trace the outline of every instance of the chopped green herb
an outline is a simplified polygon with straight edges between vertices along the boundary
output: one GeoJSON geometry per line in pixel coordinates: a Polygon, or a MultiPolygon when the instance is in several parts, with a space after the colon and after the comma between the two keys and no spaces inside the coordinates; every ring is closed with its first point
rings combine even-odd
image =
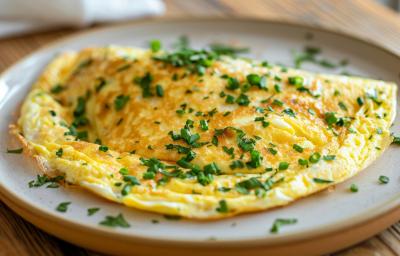
{"type": "Polygon", "coordinates": [[[63,85],[58,84],[54,86],[50,89],[50,91],[51,93],[56,94],[57,94],[63,91],[64,89],[65,91],[65,87],[61,86],[63,85]]]}
{"type": "Polygon", "coordinates": [[[364,100],[360,97],[358,97],[357,100],[358,105],[361,106],[364,104],[364,100]]]}
{"type": "Polygon", "coordinates": [[[243,94],[241,94],[237,97],[236,102],[239,105],[244,106],[248,106],[250,102],[250,101],[247,95],[242,93],[243,94]]]}
{"type": "Polygon", "coordinates": [[[124,218],[122,214],[118,214],[116,217],[112,216],[106,216],[105,220],[102,221],[98,224],[110,227],[119,227],[126,228],[130,227],[130,225],[124,218]]]}
{"type": "Polygon", "coordinates": [[[57,211],[62,212],[67,212],[68,208],[68,206],[72,203],[70,202],[63,202],[59,204],[56,208],[57,211]]]}
{"type": "Polygon", "coordinates": [[[33,180],[28,183],[29,188],[38,187],[40,187],[48,183],[51,183],[46,187],[50,188],[54,188],[58,187],[57,181],[58,182],[59,182],[64,179],[64,176],[57,176],[53,178],[50,178],[44,175],[37,175],[36,178],[36,180],[33,180]]]}
{"type": "Polygon", "coordinates": [[[227,86],[225,87],[229,90],[235,90],[239,88],[240,87],[239,82],[236,78],[228,77],[227,82],[227,86]]]}
{"type": "Polygon", "coordinates": [[[399,145],[400,145],[400,136],[391,135],[393,136],[393,140],[392,143],[399,145]]]}
{"type": "Polygon", "coordinates": [[[216,211],[220,213],[228,213],[228,206],[226,200],[220,200],[219,203],[219,207],[216,208],[216,211]]]}
{"type": "Polygon", "coordinates": [[[215,44],[211,44],[210,47],[212,51],[219,55],[226,55],[234,57],[238,54],[247,52],[250,50],[247,48],[240,48],[223,44],[217,43],[213,43],[215,44]]]}
{"type": "Polygon", "coordinates": [[[123,94],[119,95],[115,98],[114,103],[114,104],[116,111],[120,111],[126,104],[130,99],[130,96],[128,95],[121,95],[123,94]]]}
{"type": "Polygon", "coordinates": [[[208,130],[208,124],[206,120],[200,120],[200,126],[201,130],[206,131],[208,130]]]}
{"type": "Polygon", "coordinates": [[[131,64],[127,64],[123,65],[117,68],[116,72],[121,72],[130,68],[131,66],[131,64]]]}
{"type": "Polygon", "coordinates": [[[274,88],[277,93],[280,93],[281,91],[281,86],[277,84],[276,85],[275,83],[274,88]]]}
{"type": "Polygon", "coordinates": [[[100,145],[99,147],[99,151],[106,152],[110,149],[108,147],[104,145],[100,145]]]}
{"type": "Polygon", "coordinates": [[[293,77],[288,77],[288,82],[290,85],[299,86],[303,86],[304,81],[303,77],[297,76],[291,76],[293,77]]]}
{"type": "Polygon", "coordinates": [[[303,147],[299,146],[301,145],[294,144],[293,147],[293,149],[300,153],[302,153],[304,151],[303,147]]]}
{"type": "Polygon", "coordinates": [[[7,149],[7,153],[14,154],[21,154],[23,152],[23,148],[18,148],[16,149],[7,149]]]}
{"type": "Polygon", "coordinates": [[[160,41],[161,40],[153,40],[151,41],[150,42],[150,47],[152,51],[153,53],[154,51],[154,53],[159,51],[160,49],[161,51],[162,45],[160,41]]]}
{"type": "Polygon", "coordinates": [[[229,104],[231,104],[235,103],[235,97],[231,95],[227,95],[225,102],[229,104]]]}
{"type": "Polygon", "coordinates": [[[289,163],[285,162],[280,162],[278,168],[279,171],[287,170],[289,166],[289,163]]]}
{"type": "Polygon", "coordinates": [[[389,183],[390,180],[389,177],[381,175],[380,177],[379,175],[379,181],[381,184],[385,184],[389,183]]]}
{"type": "Polygon", "coordinates": [[[136,77],[133,82],[137,84],[141,87],[142,91],[142,96],[143,98],[147,98],[153,96],[153,95],[151,91],[151,84],[153,80],[153,76],[149,73],[147,73],[142,77],[136,77]]]}
{"type": "Polygon", "coordinates": [[[63,153],[63,148],[59,148],[56,152],[55,154],[57,155],[55,156],[62,157],[63,153]]]}
{"type": "Polygon", "coordinates": [[[304,166],[308,166],[308,160],[304,159],[298,159],[298,161],[299,165],[304,166]]]}
{"type": "Polygon", "coordinates": [[[49,110],[49,113],[52,115],[50,116],[54,116],[53,117],[57,115],[55,111],[53,110],[49,110]]]}
{"type": "Polygon", "coordinates": [[[346,106],[343,102],[339,102],[338,105],[343,111],[347,111],[348,110],[346,106]]]}
{"type": "Polygon", "coordinates": [[[319,161],[321,157],[321,155],[317,152],[313,153],[309,158],[309,162],[311,163],[315,163],[314,164],[318,162],[319,162],[319,161]]]}
{"type": "Polygon", "coordinates": [[[271,233],[278,233],[281,227],[285,225],[290,225],[295,224],[297,223],[297,219],[292,218],[290,219],[280,219],[280,218],[275,220],[270,230],[271,233]]]}
{"type": "Polygon", "coordinates": [[[325,155],[324,157],[323,155],[323,160],[326,161],[330,161],[335,160],[336,156],[334,155],[325,155]]]}
{"type": "Polygon", "coordinates": [[[351,184],[350,189],[350,191],[354,193],[357,192],[359,191],[357,190],[359,190],[357,185],[355,184],[351,184]]]}
{"type": "Polygon", "coordinates": [[[225,146],[223,146],[223,148],[224,152],[231,156],[232,160],[234,157],[234,148],[232,147],[228,148],[225,146]]]}
{"type": "Polygon", "coordinates": [[[166,214],[162,216],[164,217],[164,218],[168,220],[176,221],[181,219],[183,217],[176,215],[168,215],[166,214]]]}
{"type": "Polygon", "coordinates": [[[287,108],[282,111],[282,112],[292,117],[296,117],[296,113],[290,108],[287,108]]]}
{"type": "Polygon", "coordinates": [[[337,123],[338,122],[338,118],[336,117],[334,112],[326,112],[325,115],[325,120],[329,126],[330,126],[337,123]]]}
{"type": "Polygon", "coordinates": [[[332,183],[335,181],[329,180],[318,178],[313,178],[313,181],[316,183],[325,184],[332,183]]]}
{"type": "Polygon", "coordinates": [[[164,91],[162,86],[158,84],[157,86],[156,84],[156,93],[158,97],[163,97],[164,95],[164,91]]]}
{"type": "Polygon", "coordinates": [[[87,215],[90,216],[94,215],[96,213],[101,209],[99,208],[91,208],[87,209],[87,215]]]}
{"type": "Polygon", "coordinates": [[[277,106],[281,107],[285,104],[283,102],[277,99],[274,99],[273,103],[272,101],[272,104],[277,106]]]}

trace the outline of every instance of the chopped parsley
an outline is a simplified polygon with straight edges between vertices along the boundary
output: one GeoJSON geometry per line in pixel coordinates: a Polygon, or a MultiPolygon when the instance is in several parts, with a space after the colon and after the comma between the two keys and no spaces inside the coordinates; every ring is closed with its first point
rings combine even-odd
{"type": "Polygon", "coordinates": [[[292,218],[288,219],[282,219],[280,218],[275,220],[270,230],[271,233],[278,233],[281,227],[285,225],[290,225],[295,224],[297,223],[297,219],[292,218]]]}
{"type": "Polygon", "coordinates": [[[358,97],[357,100],[358,105],[361,106],[364,104],[364,100],[360,97],[358,97]]]}
{"type": "Polygon", "coordinates": [[[106,216],[105,220],[102,221],[98,224],[105,226],[112,227],[119,227],[126,228],[130,227],[130,225],[124,218],[122,214],[118,214],[116,217],[112,216],[106,216]]]}
{"type": "Polygon", "coordinates": [[[129,100],[130,100],[130,96],[128,95],[121,95],[123,94],[119,95],[115,98],[114,103],[114,104],[116,111],[118,111],[122,110],[129,100]]]}
{"type": "Polygon", "coordinates": [[[62,212],[67,212],[68,208],[68,206],[72,203],[70,202],[63,202],[59,204],[56,208],[57,211],[62,212]]]}

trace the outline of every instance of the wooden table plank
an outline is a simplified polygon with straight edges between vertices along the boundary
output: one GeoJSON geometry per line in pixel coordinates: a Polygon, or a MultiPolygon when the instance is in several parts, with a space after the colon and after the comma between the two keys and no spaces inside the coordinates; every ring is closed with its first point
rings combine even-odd
{"type": "MultiPolygon", "coordinates": [[[[300,23],[323,27],[355,35],[381,45],[400,55],[400,18],[398,14],[370,0],[274,0],[207,0],[199,1],[177,0],[165,0],[167,7],[166,17],[192,17],[215,16],[238,17],[256,17],[262,19],[285,21],[300,23]]],[[[15,214],[6,206],[0,202],[0,255],[99,255],[94,253],[60,240],[41,231],[15,214]]],[[[60,30],[38,33],[0,40],[0,71],[4,69],[27,54],[50,42],[80,30],[76,29],[58,29],[60,30]]],[[[341,251],[334,254],[342,256],[346,255],[400,255],[400,221],[388,229],[374,237],[350,248],[341,251]]]]}

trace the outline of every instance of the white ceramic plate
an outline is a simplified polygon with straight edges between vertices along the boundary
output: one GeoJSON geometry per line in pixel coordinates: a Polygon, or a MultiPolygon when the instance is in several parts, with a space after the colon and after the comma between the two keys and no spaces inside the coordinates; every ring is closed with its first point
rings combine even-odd
{"type": "MultiPolygon", "coordinates": [[[[210,254],[247,254],[253,251],[259,251],[283,254],[316,254],[334,250],[358,241],[383,229],[400,218],[400,196],[399,147],[392,146],[373,164],[357,176],[337,186],[334,191],[325,191],[298,201],[286,207],[253,214],[248,214],[224,220],[213,221],[167,220],[160,215],[141,211],[108,202],[85,191],[75,188],[28,188],[27,183],[35,177],[37,170],[30,160],[21,155],[5,154],[6,148],[19,147],[8,133],[8,125],[15,121],[16,110],[38,75],[49,61],[58,53],[68,50],[76,50],[90,46],[102,46],[112,44],[146,47],[151,39],[160,39],[165,46],[170,46],[180,35],[187,35],[195,48],[203,47],[212,42],[237,43],[251,48],[250,56],[274,63],[293,65],[292,50],[300,50],[306,45],[321,47],[323,56],[332,61],[348,59],[350,64],[345,70],[351,73],[367,77],[399,82],[400,58],[368,43],[335,33],[294,25],[252,20],[219,20],[174,20],[148,21],[105,28],[77,35],[61,41],[34,53],[7,70],[0,79],[0,193],[4,201],[25,218],[47,231],[69,241],[101,251],[112,253],[129,253],[154,254],[164,251],[178,253],[189,252],[193,255],[206,251],[210,254]],[[103,227],[97,224],[107,215],[115,215],[121,212],[132,226],[128,229],[103,227]],[[269,230],[275,218],[298,218],[298,224],[282,228],[280,234],[270,234],[269,230]],[[64,201],[72,201],[67,213],[55,212],[55,206],[64,201]],[[86,216],[89,207],[100,207],[101,211],[91,217],[86,216]],[[381,174],[391,178],[388,185],[379,184],[378,178],[381,174]],[[353,182],[359,186],[359,193],[349,193],[349,187],[353,182]],[[313,40],[306,40],[306,33],[313,33],[313,40]],[[153,224],[151,220],[159,220],[159,224],[153,224]]],[[[330,70],[306,64],[302,68],[320,72],[337,73],[344,69],[330,70]]],[[[396,118],[392,131],[399,132],[399,118],[396,118]]]]}

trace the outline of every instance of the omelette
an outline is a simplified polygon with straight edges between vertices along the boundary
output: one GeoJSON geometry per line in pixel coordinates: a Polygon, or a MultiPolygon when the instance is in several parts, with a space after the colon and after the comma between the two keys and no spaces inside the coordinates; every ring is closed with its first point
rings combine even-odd
{"type": "Polygon", "coordinates": [[[142,210],[197,219],[209,219],[224,218],[246,212],[259,211],[285,205],[344,181],[358,173],[383,153],[392,141],[389,129],[395,116],[397,86],[393,83],[356,77],[320,74],[272,65],[265,62],[230,56],[208,50],[180,49],[172,52],[113,46],[61,53],[46,67],[24,100],[17,123],[10,129],[22,142],[28,154],[36,159],[40,170],[49,176],[63,175],[67,183],[75,184],[111,201],[142,210]]]}

